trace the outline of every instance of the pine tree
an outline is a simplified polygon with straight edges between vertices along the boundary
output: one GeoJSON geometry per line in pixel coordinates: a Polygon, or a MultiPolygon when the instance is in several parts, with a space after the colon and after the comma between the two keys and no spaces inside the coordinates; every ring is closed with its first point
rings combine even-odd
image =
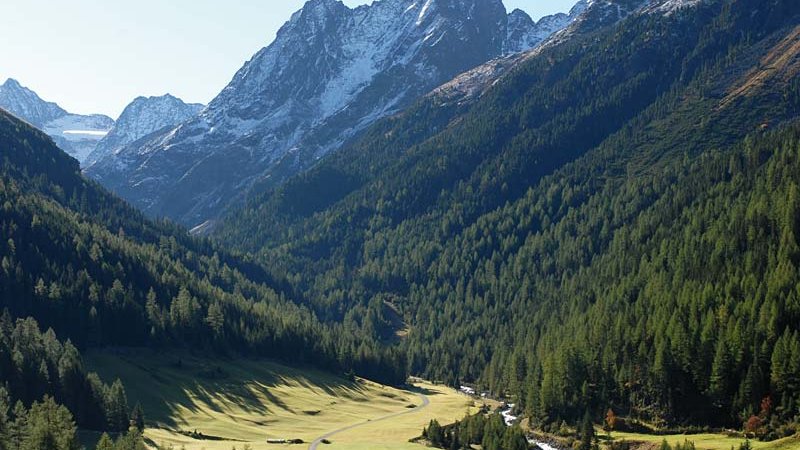
{"type": "Polygon", "coordinates": [[[428,440],[433,446],[437,447],[441,447],[444,441],[444,436],[442,428],[438,421],[434,419],[430,423],[425,434],[428,440]]]}
{"type": "Polygon", "coordinates": [[[214,337],[221,337],[223,331],[224,323],[224,316],[222,308],[219,302],[213,302],[208,308],[207,316],[205,320],[210,327],[214,333],[214,337]]]}
{"type": "Polygon", "coordinates": [[[134,428],[130,428],[128,432],[118,438],[115,444],[115,450],[145,450],[145,448],[142,436],[140,432],[134,428]]]}
{"type": "Polygon", "coordinates": [[[107,433],[103,433],[100,438],[94,450],[115,450],[115,445],[112,439],[107,433]]]}
{"type": "Polygon", "coordinates": [[[130,423],[127,399],[125,392],[124,387],[118,378],[112,385],[108,391],[107,395],[106,404],[107,418],[109,429],[113,431],[123,431],[128,429],[130,423]]]}
{"type": "Polygon", "coordinates": [[[9,430],[10,446],[11,450],[21,450],[23,447],[23,443],[26,432],[28,419],[28,413],[25,407],[21,401],[17,401],[14,407],[12,415],[13,415],[13,420],[10,424],[9,430]]]}
{"type": "Polygon", "coordinates": [[[45,397],[42,402],[35,402],[28,413],[24,437],[22,445],[22,450],[76,450],[80,447],[76,435],[76,428],[71,414],[63,405],[58,405],[52,397],[45,397]]]}
{"type": "Polygon", "coordinates": [[[712,367],[709,390],[712,395],[717,401],[718,406],[722,406],[728,397],[730,387],[731,363],[731,357],[724,338],[720,337],[718,341],[712,367]]]}
{"type": "Polygon", "coordinates": [[[10,399],[5,388],[0,387],[0,450],[9,450],[9,429],[8,416],[10,399]]]}
{"type": "Polygon", "coordinates": [[[145,418],[143,410],[140,403],[137,402],[132,411],[131,416],[131,423],[135,428],[141,432],[144,431],[145,425],[145,418]]]}
{"type": "Polygon", "coordinates": [[[595,436],[595,432],[593,423],[589,411],[587,410],[581,423],[580,430],[580,443],[579,450],[591,450],[592,446],[595,436]]]}

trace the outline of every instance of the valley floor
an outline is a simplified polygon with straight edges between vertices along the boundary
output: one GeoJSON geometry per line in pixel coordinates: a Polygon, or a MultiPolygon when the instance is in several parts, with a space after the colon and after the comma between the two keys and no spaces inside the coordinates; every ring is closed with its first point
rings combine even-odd
{"type": "Polygon", "coordinates": [[[242,449],[247,444],[254,450],[282,448],[282,444],[268,444],[266,439],[300,439],[305,443],[291,448],[309,448],[312,442],[337,430],[342,430],[329,438],[330,444],[319,445],[320,449],[348,449],[395,450],[422,448],[409,442],[434,418],[443,423],[450,423],[475,410],[476,403],[451,389],[422,382],[407,390],[396,389],[361,380],[354,382],[319,371],[295,369],[266,360],[210,359],[188,354],[158,353],[148,350],[90,351],[85,358],[88,367],[106,379],[120,378],[125,385],[131,406],[136,402],[142,403],[147,421],[146,440],[151,447],[172,445],[176,448],[218,450],[242,449]]]}
{"type": "MultiPolygon", "coordinates": [[[[711,433],[687,435],[682,434],[678,435],[665,435],[667,436],[632,433],[612,432],[611,436],[614,441],[623,441],[649,443],[655,448],[665,440],[671,445],[682,444],[687,440],[693,442],[698,450],[721,450],[738,449],[743,442],[742,438],[729,437],[725,435],[711,433]]],[[[795,436],[771,442],[750,441],[755,450],[800,450],[800,436],[795,436]]],[[[604,436],[606,433],[599,429],[600,436],[604,436]]]]}

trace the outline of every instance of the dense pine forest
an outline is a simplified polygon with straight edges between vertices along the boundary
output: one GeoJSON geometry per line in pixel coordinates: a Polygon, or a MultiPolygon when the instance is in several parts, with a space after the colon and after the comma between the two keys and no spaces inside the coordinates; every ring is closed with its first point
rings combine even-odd
{"type": "Polygon", "coordinates": [[[598,421],[608,409],[661,426],[697,424],[740,427],[753,416],[764,422],[759,432],[776,437],[798,415],[798,332],[796,236],[798,128],[785,125],[800,113],[800,91],[795,43],[800,6],[795,1],[711,1],[687,12],[668,15],[636,15],[617,26],[544,49],[471,103],[434,96],[370,129],[360,140],[278,189],[263,192],[218,228],[217,240],[256,253],[275,271],[282,271],[323,320],[342,322],[388,342],[396,310],[410,331],[399,345],[407,354],[409,372],[449,383],[474,382],[494,393],[512,396],[537,425],[579,422],[588,409],[598,421]]]}
{"type": "Polygon", "coordinates": [[[4,114],[0,118],[0,143],[5,149],[0,170],[0,229],[6,240],[0,244],[3,250],[0,274],[0,295],[13,317],[35,317],[44,328],[51,327],[78,346],[182,346],[226,352],[258,354],[344,372],[352,370],[369,377],[393,383],[405,380],[402,356],[338,326],[323,324],[280,283],[255,264],[244,262],[206,243],[189,238],[185,231],[166,223],[149,222],[139,213],[81,176],[76,162],[55,147],[48,137],[4,114]]]}
{"type": "Polygon", "coordinates": [[[38,449],[73,450],[80,447],[76,432],[78,427],[83,429],[112,432],[120,436],[115,442],[105,432],[97,449],[136,450],[144,448],[140,433],[144,428],[144,416],[139,404],[130,409],[123,384],[118,380],[107,386],[95,373],[86,373],[78,349],[70,342],[60,342],[52,330],[43,333],[34,319],[19,319],[14,324],[7,310],[0,317],[0,448],[34,450],[38,449]]]}
{"type": "Polygon", "coordinates": [[[109,385],[84,369],[79,349],[113,346],[148,346],[161,349],[182,348],[209,351],[221,356],[262,355],[342,373],[355,373],[392,384],[405,381],[405,362],[399,350],[381,348],[378,343],[336,324],[322,324],[300,300],[295,300],[287,284],[268,275],[260,266],[219,250],[210,243],[190,238],[185,231],[166,222],[152,222],[80,174],[77,162],[58,149],[47,135],[0,111],[0,229],[3,235],[0,275],[0,449],[79,449],[75,428],[121,433],[116,440],[104,435],[97,448],[126,450],[142,448],[143,410],[128,403],[123,386],[118,380],[109,385]]]}
{"type": "Polygon", "coordinates": [[[13,323],[7,311],[0,318],[0,383],[3,387],[2,394],[5,409],[0,408],[0,414],[7,413],[10,406],[20,402],[21,407],[32,404],[46,396],[52,397],[72,411],[77,424],[83,428],[100,431],[104,430],[119,432],[129,430],[131,413],[123,386],[118,380],[111,386],[105,384],[94,374],[86,373],[78,350],[70,341],[62,343],[51,329],[43,334],[34,319],[21,319],[13,323]]]}
{"type": "MultiPolygon", "coordinates": [[[[79,173],[81,168],[44,134],[0,110],[0,418],[0,450],[77,449],[76,428],[104,432],[97,449],[141,449],[145,410],[129,404],[122,382],[102,379],[84,368],[80,352],[90,348],[133,347],[202,352],[222,359],[254,355],[399,386],[411,374],[455,386],[465,383],[512,402],[534,428],[556,432],[561,428],[581,429],[582,449],[596,448],[593,425],[612,411],[624,422],[664,430],[733,427],[767,440],[797,433],[800,420],[800,46],[800,4],[795,0],[712,0],[672,14],[635,14],[615,26],[588,31],[534,52],[479,96],[462,98],[447,92],[432,93],[405,111],[376,124],[340,150],[278,188],[267,182],[217,225],[213,237],[198,238],[166,220],[151,220],[79,173]]],[[[475,415],[447,427],[431,421],[422,438],[441,448],[523,449],[529,445],[520,427],[507,427],[498,415],[475,415]]]]}

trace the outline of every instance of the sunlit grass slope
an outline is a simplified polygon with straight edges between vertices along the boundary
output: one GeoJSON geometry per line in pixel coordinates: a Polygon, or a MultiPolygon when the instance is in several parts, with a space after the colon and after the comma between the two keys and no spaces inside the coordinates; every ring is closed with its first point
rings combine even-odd
{"type": "MultiPolygon", "coordinates": [[[[725,435],[719,434],[673,435],[662,436],[633,433],[612,432],[612,438],[616,441],[624,440],[634,442],[648,442],[659,444],[665,440],[673,446],[676,444],[685,442],[687,440],[693,442],[698,450],[730,450],[731,448],[738,449],[744,440],[740,438],[730,437],[725,435]]],[[[768,442],[750,441],[754,449],[761,450],[800,450],[800,437],[796,436],[772,442],[768,442]]]]}
{"type": "MultiPolygon", "coordinates": [[[[319,371],[292,368],[266,360],[212,359],[184,353],[171,354],[137,350],[91,352],[86,356],[87,365],[106,379],[121,378],[125,385],[131,403],[140,402],[145,410],[148,426],[145,436],[151,445],[172,444],[178,448],[211,450],[241,448],[247,443],[255,450],[276,447],[266,443],[266,439],[302,439],[306,444],[331,431],[410,409],[423,401],[415,392],[387,387],[361,380],[355,382],[319,371]],[[186,435],[195,431],[205,436],[199,439],[186,435]]],[[[420,434],[422,428],[433,418],[446,423],[462,417],[473,403],[451,389],[422,383],[416,388],[430,399],[430,405],[424,409],[382,422],[370,423],[331,438],[332,444],[324,447],[333,449],[354,448],[387,449],[420,448],[407,440],[420,434]]]]}

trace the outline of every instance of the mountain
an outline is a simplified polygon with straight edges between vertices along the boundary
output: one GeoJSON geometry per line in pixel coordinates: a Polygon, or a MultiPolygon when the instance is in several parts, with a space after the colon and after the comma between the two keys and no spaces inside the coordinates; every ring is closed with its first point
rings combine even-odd
{"type": "Polygon", "coordinates": [[[235,76],[228,86],[199,115],[173,128],[145,139],[95,163],[86,173],[145,211],[148,215],[170,217],[184,224],[195,225],[217,217],[230,205],[242,199],[255,182],[277,185],[291,175],[308,168],[380,118],[394,114],[455,75],[508,52],[527,49],[575,18],[563,15],[534,22],[519,10],[507,15],[501,0],[386,0],[352,9],[335,0],[311,0],[282,27],[273,43],[256,54],[235,76]]]}
{"type": "Polygon", "coordinates": [[[125,108],[112,129],[96,146],[83,164],[84,167],[89,167],[105,156],[113,154],[127,145],[164,128],[173,127],[195,116],[204,106],[200,104],[187,104],[180,99],[168,94],[157,97],[138,97],[125,108]]]}
{"type": "MultiPolygon", "coordinates": [[[[405,381],[404,361],[395,349],[381,347],[374,339],[345,330],[341,323],[322,323],[280,277],[269,274],[262,266],[233,255],[207,241],[190,238],[185,230],[168,223],[148,221],[141,213],[81,174],[78,162],[60,150],[47,135],[4,111],[0,111],[0,244],[0,305],[13,319],[33,317],[45,329],[51,328],[80,349],[115,346],[153,346],[164,349],[186,347],[212,352],[262,355],[344,373],[351,370],[392,384],[405,381]]],[[[9,354],[0,352],[0,367],[5,367],[9,354]]]]}
{"type": "Polygon", "coordinates": [[[516,9],[508,15],[507,28],[507,35],[503,49],[503,54],[508,55],[522,52],[532,49],[553,35],[569,26],[582,14],[589,5],[588,0],[582,0],[577,3],[568,14],[561,13],[541,18],[538,22],[534,22],[529,15],[520,9],[516,9]]]}
{"type": "Polygon", "coordinates": [[[467,381],[499,395],[509,395],[534,424],[556,431],[562,420],[575,424],[587,413],[598,419],[609,409],[647,423],[737,426],[761,412],[774,422],[758,433],[779,435],[780,424],[792,422],[797,410],[800,351],[800,308],[797,301],[800,146],[800,4],[792,0],[716,0],[685,2],[592,1],[580,18],[541,47],[523,56],[465,103],[434,92],[402,112],[379,121],[311,169],[254,196],[219,223],[213,237],[226,247],[256,252],[263,263],[289,274],[295,287],[321,316],[366,315],[378,304],[391,304],[407,325],[403,342],[411,373],[457,385],[467,381]]]}
{"type": "Polygon", "coordinates": [[[0,88],[0,106],[37,127],[42,128],[45,124],[62,117],[69,114],[56,104],[42,100],[36,93],[24,87],[16,79],[8,79],[0,88]]]}
{"type": "Polygon", "coordinates": [[[569,14],[558,14],[542,18],[536,25],[532,34],[517,29],[526,30],[532,21],[523,11],[516,10],[509,15],[509,35],[507,45],[519,49],[517,53],[511,52],[472,69],[459,75],[435,89],[427,95],[438,97],[441,103],[467,103],[476,99],[502,77],[512,72],[514,68],[547,48],[615,24],[634,13],[669,13],[693,5],[697,1],[647,0],[587,0],[578,2],[571,10],[569,14]],[[527,42],[536,42],[538,45],[526,45],[527,42]],[[553,30],[542,34],[541,30],[553,30]],[[522,43],[515,47],[515,43],[522,43]]]}
{"type": "Polygon", "coordinates": [[[0,88],[0,107],[8,111],[38,128],[43,130],[55,140],[59,147],[80,161],[84,161],[93,150],[99,141],[107,134],[114,124],[112,119],[103,115],[84,115],[70,114],[54,103],[44,101],[33,91],[20,85],[18,81],[9,78],[0,88]]]}

